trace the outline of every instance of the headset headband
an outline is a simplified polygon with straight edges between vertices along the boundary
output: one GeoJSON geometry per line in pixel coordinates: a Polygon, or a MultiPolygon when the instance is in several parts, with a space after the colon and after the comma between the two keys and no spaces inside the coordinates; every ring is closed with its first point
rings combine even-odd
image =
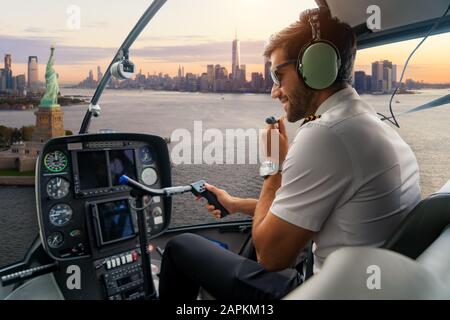
{"type": "Polygon", "coordinates": [[[313,14],[315,15],[310,16],[308,20],[309,24],[311,25],[312,35],[312,40],[315,41],[320,40],[321,36],[320,32],[320,28],[319,15],[317,14],[313,14]]]}

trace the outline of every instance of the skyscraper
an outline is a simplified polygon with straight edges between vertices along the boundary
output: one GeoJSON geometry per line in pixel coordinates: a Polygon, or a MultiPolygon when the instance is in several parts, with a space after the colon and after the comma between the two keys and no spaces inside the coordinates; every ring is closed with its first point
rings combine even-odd
{"type": "Polygon", "coordinates": [[[7,83],[5,85],[7,90],[12,90],[13,88],[13,81],[11,65],[12,65],[12,59],[11,54],[6,54],[4,60],[4,73],[6,78],[5,82],[7,83]]]}
{"type": "Polygon", "coordinates": [[[207,74],[208,82],[212,84],[213,83],[215,78],[214,65],[207,65],[207,74]]]}
{"type": "Polygon", "coordinates": [[[0,91],[2,91],[6,89],[6,78],[4,69],[0,69],[0,91]]]}
{"type": "Polygon", "coordinates": [[[264,81],[262,73],[254,72],[252,73],[251,74],[251,84],[253,91],[258,92],[260,92],[263,87],[264,81]]]}
{"type": "Polygon", "coordinates": [[[388,92],[392,91],[392,87],[396,84],[397,70],[396,66],[391,61],[387,60],[381,60],[372,63],[372,90],[379,92],[388,92]]]}
{"type": "Polygon", "coordinates": [[[16,90],[23,91],[25,88],[27,83],[26,82],[26,78],[25,74],[21,74],[14,77],[14,78],[15,85],[14,86],[16,90]]]}
{"type": "Polygon", "coordinates": [[[238,72],[238,79],[242,81],[242,82],[246,82],[246,65],[240,65],[238,72]]]}
{"type": "Polygon", "coordinates": [[[238,39],[237,38],[237,33],[235,36],[235,40],[233,40],[232,45],[232,69],[233,79],[236,79],[238,76],[238,71],[240,64],[240,43],[238,39]]]}
{"type": "Polygon", "coordinates": [[[388,92],[390,92],[392,89],[392,69],[393,65],[391,61],[385,60],[383,62],[383,91],[388,92]]]}
{"type": "Polygon", "coordinates": [[[392,67],[392,85],[394,88],[397,84],[397,65],[393,64],[392,67]]]}
{"type": "Polygon", "coordinates": [[[38,64],[38,60],[37,56],[29,56],[28,63],[28,88],[30,89],[34,89],[38,87],[39,81],[38,64]]]}
{"type": "Polygon", "coordinates": [[[4,66],[5,70],[11,70],[12,60],[11,54],[6,54],[4,60],[4,66]]]}
{"type": "Polygon", "coordinates": [[[215,80],[217,80],[222,79],[222,75],[223,76],[221,72],[221,66],[220,64],[216,64],[215,67],[215,77],[214,75],[215,80]]]}
{"type": "Polygon", "coordinates": [[[264,72],[265,88],[267,89],[272,87],[273,86],[273,82],[270,74],[270,70],[272,65],[271,61],[266,57],[265,60],[264,68],[264,72]]]}
{"type": "Polygon", "coordinates": [[[100,82],[103,77],[103,72],[102,74],[100,66],[97,66],[97,81],[100,82]]]}
{"type": "Polygon", "coordinates": [[[383,65],[382,61],[377,61],[372,63],[372,89],[374,92],[378,92],[382,91],[383,70],[383,65]]]}

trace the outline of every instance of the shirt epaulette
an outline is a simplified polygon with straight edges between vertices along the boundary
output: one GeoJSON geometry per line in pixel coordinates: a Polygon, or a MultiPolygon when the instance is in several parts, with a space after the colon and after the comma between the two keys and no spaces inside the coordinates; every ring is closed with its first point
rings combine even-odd
{"type": "Polygon", "coordinates": [[[315,120],[320,118],[322,116],[320,115],[313,115],[306,117],[303,122],[301,126],[302,126],[307,123],[315,120]]]}

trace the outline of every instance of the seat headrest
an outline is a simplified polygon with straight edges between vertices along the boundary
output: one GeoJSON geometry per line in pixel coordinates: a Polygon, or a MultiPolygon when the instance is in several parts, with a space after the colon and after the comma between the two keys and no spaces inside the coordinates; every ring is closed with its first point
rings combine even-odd
{"type": "Polygon", "coordinates": [[[289,300],[322,299],[450,299],[450,292],[432,272],[412,259],[385,249],[366,247],[349,247],[340,249],[334,252],[327,258],[321,271],[305,283],[287,295],[284,299],[289,300]]]}
{"type": "Polygon", "coordinates": [[[439,278],[446,287],[450,288],[450,225],[447,226],[439,237],[418,257],[416,261],[428,270],[433,274],[439,278]]]}

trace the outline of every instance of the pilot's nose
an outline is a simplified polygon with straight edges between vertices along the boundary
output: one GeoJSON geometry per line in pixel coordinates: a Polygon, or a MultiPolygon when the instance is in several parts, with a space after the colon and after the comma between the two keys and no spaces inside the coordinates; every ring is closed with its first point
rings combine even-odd
{"type": "Polygon", "coordinates": [[[273,84],[271,91],[271,96],[274,100],[275,99],[279,98],[282,94],[280,86],[279,86],[275,84],[273,84]]]}

